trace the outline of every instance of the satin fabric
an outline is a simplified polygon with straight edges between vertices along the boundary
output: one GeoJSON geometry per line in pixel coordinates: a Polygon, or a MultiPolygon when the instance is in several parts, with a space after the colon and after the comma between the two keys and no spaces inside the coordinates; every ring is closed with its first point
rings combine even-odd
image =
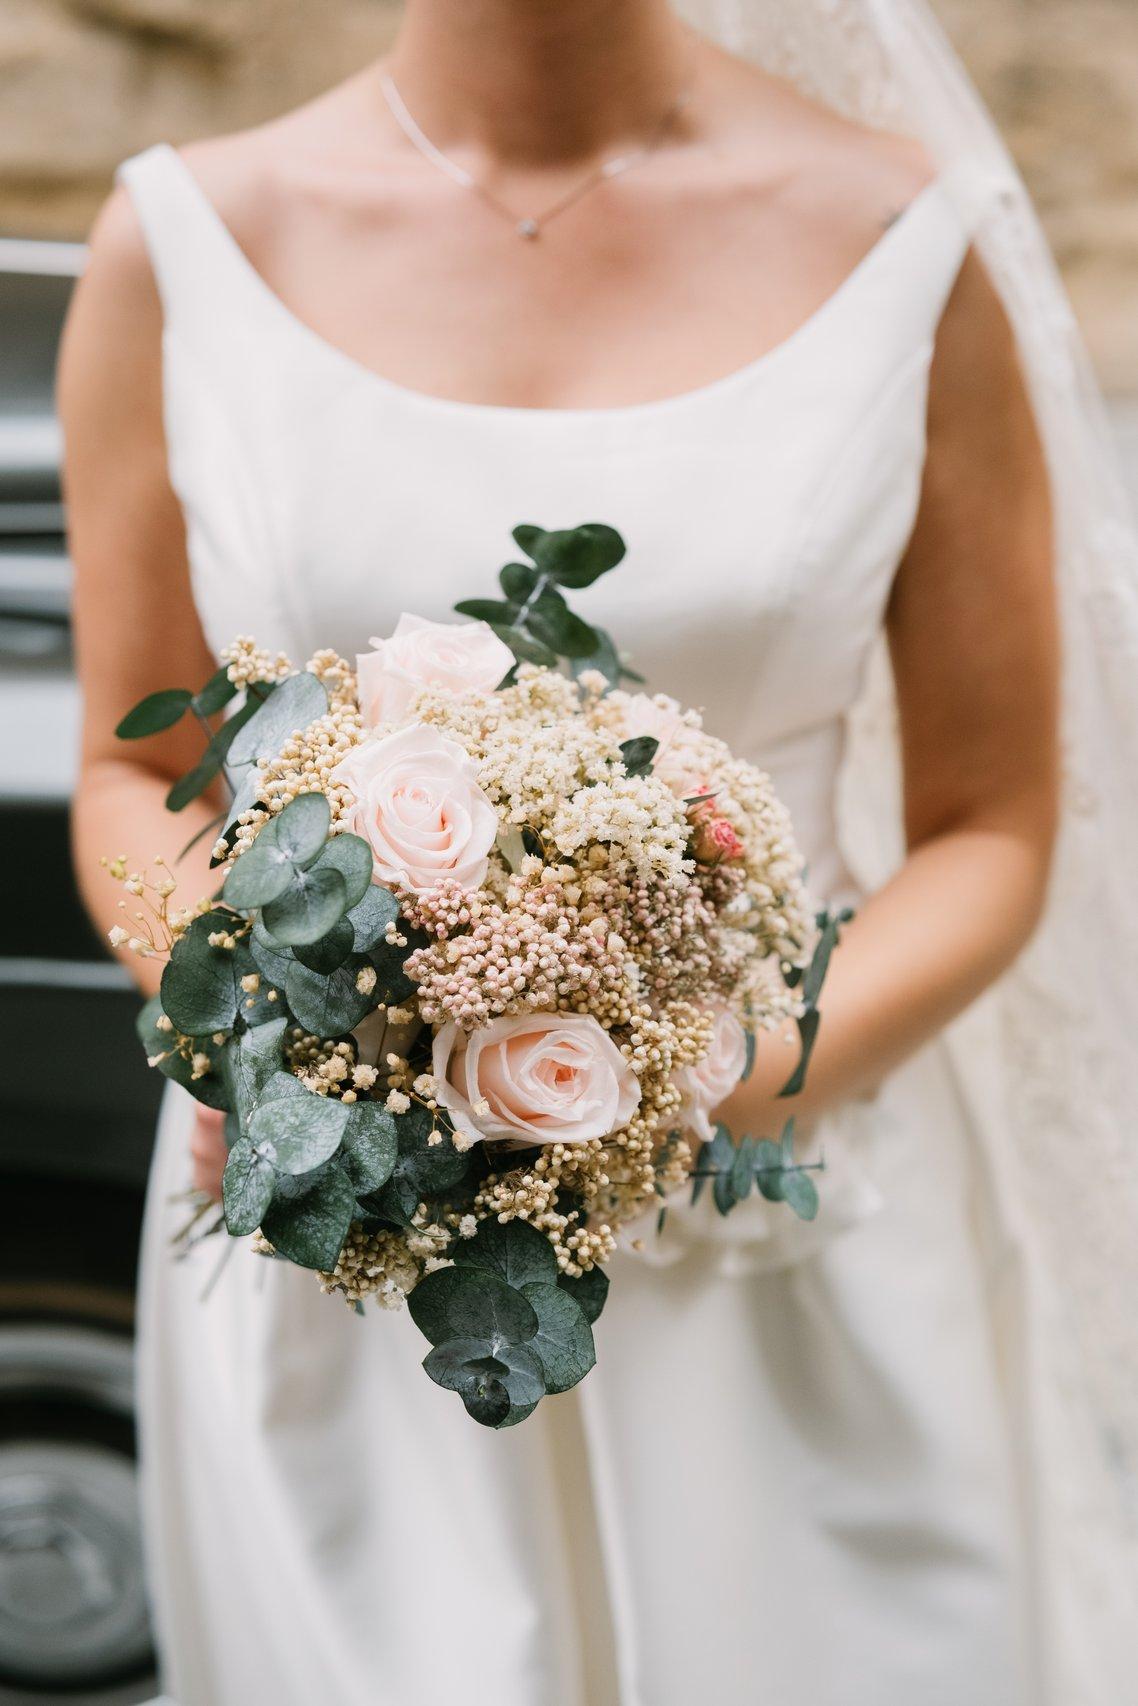
{"type": "MultiPolygon", "coordinates": [[[[807,1229],[750,1201],[723,1227],[708,1204],[673,1210],[662,1241],[617,1256],[593,1374],[501,1437],[479,1429],[419,1369],[425,1345],[406,1315],[351,1315],[304,1274],[236,1250],[203,1300],[218,1246],[170,1260],[171,1196],[186,1184],[188,1102],[171,1090],[162,1125],[148,1215],[142,1287],[141,1406],[146,1524],[168,1689],[181,1706],[228,1706],[271,1697],[281,1706],[439,1706],[459,1693],[474,1706],[676,1706],[706,1697],[728,1706],[1024,1706],[1033,1696],[1015,1460],[980,1212],[984,1182],[938,1044],[814,1135],[827,1160],[820,1221],[807,1229]]],[[[454,403],[412,392],[369,371],[303,326],[257,276],[174,151],[157,147],[121,168],[143,224],[164,305],[165,412],[171,475],[186,514],[195,596],[213,648],[244,632],[302,662],[319,645],[353,652],[407,609],[434,618],[489,583],[517,522],[609,521],[629,540],[629,559],[580,605],[630,647],[651,684],[705,708],[707,725],[769,771],[791,809],[819,896],[857,898],[835,832],[835,793],[846,727],[919,503],[932,340],[968,238],[939,183],[925,189],[837,292],[794,335],[729,377],[664,402],[606,410],[535,411],[454,403]]]]}

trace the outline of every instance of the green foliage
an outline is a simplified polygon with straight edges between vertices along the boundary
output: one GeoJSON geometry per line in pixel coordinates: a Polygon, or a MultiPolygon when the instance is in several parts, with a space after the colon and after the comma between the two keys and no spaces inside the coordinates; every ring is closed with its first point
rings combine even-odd
{"type": "Polygon", "coordinates": [[[174,812],[180,811],[209,787],[220,774],[232,747],[246,724],[250,722],[259,709],[260,701],[250,696],[244,704],[228,718],[209,740],[201,759],[189,772],[172,785],[165,798],[166,808],[174,812]]]}
{"type": "MultiPolygon", "coordinates": [[[[513,1426],[527,1416],[543,1394],[568,1390],[592,1368],[595,1356],[589,1317],[573,1289],[560,1283],[556,1259],[547,1238],[523,1221],[483,1221],[472,1240],[459,1240],[453,1248],[454,1266],[429,1275],[412,1291],[409,1301],[411,1316],[435,1348],[423,1365],[435,1382],[460,1394],[469,1413],[486,1426],[513,1426]]],[[[603,1288],[589,1287],[598,1314],[603,1288]]]]}
{"type": "Polygon", "coordinates": [[[127,740],[145,738],[166,730],[176,724],[191,706],[193,695],[185,689],[162,689],[147,696],[122,717],[115,729],[116,738],[127,740]]]}
{"type": "Polygon", "coordinates": [[[606,1301],[610,1283],[608,1275],[602,1267],[596,1266],[577,1277],[560,1274],[556,1283],[576,1301],[590,1326],[600,1317],[606,1301]]]}
{"type": "Polygon", "coordinates": [[[319,859],[320,867],[338,870],[343,879],[346,892],[346,906],[349,910],[362,902],[372,884],[373,868],[373,855],[368,843],[360,837],[350,833],[341,833],[331,838],[324,847],[319,859]]]}
{"type": "Polygon", "coordinates": [[[347,892],[343,876],[338,870],[320,863],[308,869],[292,868],[287,888],[263,908],[262,916],[265,927],[278,942],[291,947],[313,944],[325,937],[346,911],[347,892]]]}
{"type": "Polygon", "coordinates": [[[195,1054],[204,1054],[210,1059],[212,1070],[195,1079],[191,1061],[175,1047],[175,1039],[168,1033],[158,1029],[156,1022],[163,1013],[161,997],[156,995],[146,1002],[136,1021],[136,1031],[149,1059],[155,1061],[158,1071],[180,1085],[205,1106],[220,1110],[228,1110],[229,1104],[225,1079],[219,1073],[221,1053],[211,1036],[196,1036],[191,1039],[191,1051],[195,1054]]]}
{"type": "Polygon", "coordinates": [[[337,921],[329,932],[315,943],[295,946],[293,950],[294,959],[312,972],[328,975],[341,967],[353,951],[355,932],[349,918],[343,917],[337,921]]]}
{"type": "Polygon", "coordinates": [[[318,1095],[306,1089],[292,1074],[281,1071],[273,1074],[265,1084],[249,1122],[248,1134],[251,1142],[262,1150],[278,1172],[292,1175],[309,1174],[331,1158],[340,1147],[348,1121],[349,1107],[336,1099],[318,1095]]]}
{"type": "Polygon", "coordinates": [[[227,666],[222,666],[215,673],[194,696],[190,706],[198,717],[207,717],[215,715],[236,696],[238,689],[229,678],[227,666]]]}
{"type": "Polygon", "coordinates": [[[279,990],[283,990],[288,970],[293,961],[292,950],[278,941],[267,931],[261,918],[255,918],[249,940],[250,953],[258,970],[269,983],[279,990]]]}
{"type": "Polygon", "coordinates": [[[326,1271],[333,1269],[344,1243],[355,1209],[355,1192],[347,1175],[333,1160],[315,1171],[296,1179],[278,1175],[272,1202],[261,1222],[261,1231],[280,1255],[302,1267],[326,1271]]]}
{"type": "Polygon", "coordinates": [[[628,776],[637,777],[650,774],[660,742],[654,737],[640,736],[621,743],[620,750],[628,776]]]}
{"type": "Polygon", "coordinates": [[[230,1150],[222,1181],[222,1203],[227,1229],[232,1236],[249,1235],[259,1227],[272,1199],[276,1177],[272,1160],[263,1149],[254,1145],[248,1136],[240,1136],[230,1150]]]}
{"type": "Polygon", "coordinates": [[[251,712],[229,749],[229,763],[235,767],[256,764],[258,760],[275,758],[290,735],[307,727],[328,710],[327,692],[318,678],[308,672],[301,672],[284,680],[266,695],[264,687],[259,688],[260,698],[250,693],[251,712]]]}
{"type": "Polygon", "coordinates": [[[797,1163],[794,1157],[794,1121],[786,1123],[779,1143],[747,1137],[736,1146],[726,1126],[718,1123],[713,1140],[701,1146],[693,1176],[692,1203],[697,1202],[707,1181],[711,1180],[716,1208],[725,1217],[756,1188],[768,1201],[785,1203],[801,1220],[813,1220],[819,1210],[819,1197],[811,1173],[820,1170],[820,1164],[797,1163]]]}
{"type": "Polygon", "coordinates": [[[356,952],[366,952],[383,940],[388,924],[400,919],[399,908],[394,896],[389,890],[371,882],[360,901],[351,908],[348,914],[354,933],[353,947],[356,952]]]}
{"type": "Polygon", "coordinates": [[[281,897],[295,881],[297,875],[313,864],[324,847],[329,830],[331,816],[328,801],[321,792],[300,794],[263,827],[252,844],[233,864],[225,881],[224,899],[240,912],[266,906],[281,897]]]}
{"type": "Polygon", "coordinates": [[[232,1030],[243,1000],[240,979],[251,971],[253,962],[248,948],[241,944],[234,950],[209,945],[210,934],[232,931],[235,921],[232,914],[214,911],[197,917],[175,944],[161,980],[161,1006],[178,1030],[186,1035],[196,1036],[232,1030]]]}
{"type": "Polygon", "coordinates": [[[349,1107],[347,1123],[343,1135],[341,1163],[359,1196],[380,1190],[391,1178],[398,1152],[398,1144],[395,1117],[379,1103],[358,1102],[349,1107]]]}
{"type": "Polygon", "coordinates": [[[297,1020],[310,1034],[323,1038],[336,1038],[357,1026],[375,1004],[373,996],[362,992],[357,985],[358,975],[369,964],[363,956],[351,955],[344,963],[329,973],[321,973],[295,960],[288,970],[285,982],[285,994],[290,1009],[297,1020]]]}
{"type": "Polygon", "coordinates": [[[514,529],[514,539],[533,562],[505,564],[499,575],[503,599],[474,598],[461,601],[454,607],[459,613],[488,623],[513,653],[515,660],[552,668],[565,659],[578,674],[586,667],[599,669],[612,684],[625,674],[609,636],[581,619],[566,603],[563,591],[586,588],[619,563],[625,554],[624,542],[614,530],[600,524],[587,524],[571,530],[550,531],[528,524],[514,529]]]}
{"type": "Polygon", "coordinates": [[[236,1116],[241,1130],[246,1129],[253,1110],[271,1078],[281,1070],[283,1041],[288,1022],[286,1017],[282,1016],[264,1024],[243,1030],[240,1034],[229,1038],[222,1053],[222,1068],[229,1095],[229,1105],[236,1116]]]}

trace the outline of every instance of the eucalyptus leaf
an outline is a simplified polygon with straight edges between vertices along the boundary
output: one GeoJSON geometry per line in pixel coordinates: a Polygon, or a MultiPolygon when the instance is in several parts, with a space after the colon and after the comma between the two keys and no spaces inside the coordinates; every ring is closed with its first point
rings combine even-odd
{"type": "Polygon", "coordinates": [[[393,894],[387,889],[373,882],[369,886],[361,900],[350,909],[348,916],[354,931],[354,948],[357,953],[367,951],[384,939],[388,924],[400,918],[399,907],[393,894]]]}
{"type": "Polygon", "coordinates": [[[524,1286],[524,1294],[537,1314],[538,1327],[531,1344],[541,1361],[546,1392],[552,1394],[566,1391],[579,1382],[595,1364],[595,1349],[589,1323],[582,1309],[569,1292],[555,1284],[532,1283],[524,1286]]]}
{"type": "Polygon", "coordinates": [[[321,1038],[336,1038],[355,1027],[375,1005],[374,995],[361,990],[358,983],[360,973],[369,966],[364,956],[351,955],[344,963],[329,973],[322,973],[300,963],[298,958],[289,968],[285,982],[285,994],[288,1006],[300,1025],[312,1035],[321,1038]]]}
{"type": "Polygon", "coordinates": [[[216,714],[237,695],[238,689],[229,677],[227,666],[221,666],[192,698],[192,708],[198,716],[208,717],[216,714]]]}
{"type": "Polygon", "coordinates": [[[302,1095],[264,1098],[254,1110],[249,1122],[248,1135],[254,1146],[263,1146],[280,1172],[295,1175],[307,1174],[320,1167],[333,1156],[340,1147],[347,1124],[349,1109],[340,1101],[316,1094],[301,1087],[302,1095]]]}
{"type": "Polygon", "coordinates": [[[523,1294],[491,1273],[467,1268],[450,1267],[428,1275],[414,1287],[408,1301],[413,1321],[435,1345],[450,1337],[474,1337],[492,1346],[523,1343],[533,1338],[538,1328],[538,1314],[523,1294]]]}
{"type": "Polygon", "coordinates": [[[191,1054],[206,1055],[210,1062],[210,1070],[196,1077],[193,1062],[176,1048],[175,1039],[169,1032],[158,1030],[156,1021],[163,1015],[161,997],[156,995],[147,1002],[136,1019],[136,1031],[145,1049],[148,1060],[153,1060],[158,1071],[187,1090],[200,1104],[219,1110],[228,1110],[229,1102],[226,1082],[221,1072],[221,1052],[210,1036],[192,1037],[191,1054]]]}
{"type": "Polygon", "coordinates": [[[732,1193],[736,1204],[744,1200],[750,1193],[754,1180],[754,1168],[756,1156],[756,1147],[754,1139],[746,1136],[737,1146],[730,1176],[732,1193]]]}
{"type": "Polygon", "coordinates": [[[259,704],[251,694],[252,711],[230,748],[229,761],[236,766],[256,763],[260,759],[275,758],[291,735],[306,728],[328,711],[327,692],[318,678],[308,671],[286,678],[259,704]]]}
{"type": "Polygon", "coordinates": [[[481,1221],[473,1238],[458,1240],[453,1251],[455,1266],[487,1272],[519,1289],[534,1283],[556,1284],[559,1272],[556,1257],[548,1239],[533,1226],[516,1218],[503,1224],[493,1218],[481,1221]]]}
{"type": "Polygon", "coordinates": [[[288,970],[293,962],[292,950],[283,944],[277,942],[265,928],[262,919],[256,918],[249,939],[250,952],[259,972],[278,990],[284,990],[288,970]]]}
{"type": "Polygon", "coordinates": [[[637,777],[650,774],[659,746],[659,740],[650,736],[640,736],[624,741],[619,747],[628,777],[637,777]]]}
{"type": "Polygon", "coordinates": [[[819,1029],[821,1015],[816,1007],[805,1012],[797,1021],[800,1038],[800,1056],[798,1065],[790,1078],[779,1092],[779,1097],[791,1097],[800,1093],[805,1083],[807,1071],[819,1029]]]}
{"type": "Polygon", "coordinates": [[[265,1024],[245,1030],[227,1041],[222,1056],[222,1068],[229,1091],[230,1103],[242,1129],[246,1127],[253,1110],[270,1079],[281,1069],[283,1041],[288,1022],[284,1015],[265,1024]]]}
{"type": "Polygon", "coordinates": [[[562,595],[549,586],[541,594],[522,619],[527,630],[559,655],[570,658],[590,657],[595,654],[598,644],[598,635],[594,629],[569,609],[562,595]]]}
{"type": "Polygon", "coordinates": [[[492,1426],[502,1425],[510,1407],[536,1404],[544,1394],[544,1378],[540,1360],[532,1348],[524,1344],[503,1346],[497,1351],[489,1351],[485,1342],[476,1336],[456,1336],[437,1345],[428,1355],[423,1365],[430,1378],[445,1389],[459,1392],[473,1418],[492,1426]],[[505,1390],[508,1401],[504,1408],[494,1392],[495,1386],[505,1390]]]}
{"type": "Polygon", "coordinates": [[[227,1229],[232,1236],[249,1235],[258,1228],[272,1199],[276,1176],[273,1164],[246,1136],[240,1136],[230,1151],[222,1181],[222,1201],[227,1229]]]}
{"type": "Polygon", "coordinates": [[[517,607],[513,601],[504,601],[481,598],[470,598],[458,602],[453,606],[457,613],[490,624],[510,624],[515,618],[517,607]]]}
{"type": "Polygon", "coordinates": [[[145,738],[161,732],[175,725],[191,706],[193,695],[185,689],[163,689],[148,695],[123,716],[114,731],[117,738],[127,740],[145,738]]]}
{"type": "Polygon", "coordinates": [[[551,668],[557,665],[558,653],[521,628],[506,623],[492,622],[491,626],[496,634],[509,648],[518,662],[526,662],[551,668]]]}
{"type": "Polygon", "coordinates": [[[579,677],[587,671],[599,671],[613,687],[617,686],[623,678],[636,682],[643,682],[644,678],[622,661],[611,637],[605,630],[594,627],[597,638],[596,650],[590,655],[569,660],[573,675],[579,677]]]}
{"type": "Polygon", "coordinates": [[[619,564],[626,554],[626,545],[618,532],[605,524],[587,523],[572,529],[547,532],[536,529],[529,544],[523,543],[515,529],[514,538],[534,559],[539,569],[550,576],[560,585],[574,589],[585,588],[619,564]]]}
{"type": "Polygon", "coordinates": [[[196,917],[174,945],[161,979],[162,1007],[175,1026],[183,1035],[194,1036],[231,1031],[243,998],[240,981],[250,963],[248,954],[209,945],[209,935],[233,930],[236,921],[230,913],[212,912],[196,917]]]}
{"type": "Polygon", "coordinates": [[[807,1222],[813,1220],[819,1211],[820,1201],[817,1189],[811,1176],[800,1168],[791,1168],[784,1175],[782,1181],[782,1197],[798,1218],[807,1222]]]}
{"type": "Polygon", "coordinates": [[[576,1277],[560,1274],[556,1283],[576,1301],[590,1325],[598,1319],[602,1312],[606,1301],[610,1283],[608,1275],[602,1267],[595,1266],[576,1277]]]}
{"type": "Polygon", "coordinates": [[[293,950],[295,960],[311,971],[326,975],[338,969],[353,951],[355,934],[352,924],[347,916],[339,920],[325,936],[315,943],[296,946],[293,950]]]}
{"type": "Polygon", "coordinates": [[[521,605],[532,593],[538,581],[538,571],[531,565],[511,562],[507,564],[501,569],[499,577],[501,586],[506,599],[516,605],[521,605]]]}
{"type": "Polygon", "coordinates": [[[755,1178],[758,1189],[765,1199],[771,1202],[781,1202],[783,1198],[783,1182],[786,1169],[786,1163],[781,1146],[765,1138],[756,1144],[755,1161],[755,1178]]]}
{"type": "Polygon", "coordinates": [[[279,896],[263,908],[262,915],[266,929],[279,941],[288,946],[301,946],[313,943],[325,936],[346,910],[347,891],[343,876],[334,868],[318,865],[306,870],[294,869],[288,886],[279,896]]]}
{"type": "Polygon", "coordinates": [[[348,1107],[348,1118],[343,1137],[341,1163],[357,1192],[363,1194],[376,1191],[386,1184],[394,1168],[398,1150],[395,1118],[380,1103],[358,1102],[348,1107]]]}
{"type": "Polygon", "coordinates": [[[334,1162],[299,1180],[279,1180],[272,1202],[261,1223],[261,1231],[278,1253],[300,1266],[327,1272],[334,1268],[347,1235],[356,1205],[353,1188],[345,1173],[334,1162]]]}
{"type": "Polygon", "coordinates": [[[353,908],[362,901],[372,884],[374,865],[372,850],[364,839],[346,831],[336,835],[326,842],[319,858],[321,868],[329,867],[339,871],[345,882],[348,909],[353,908]]]}
{"type": "Polygon", "coordinates": [[[269,836],[267,827],[246,851],[240,855],[230,868],[225,880],[223,892],[226,902],[239,911],[249,911],[272,902],[285,892],[293,880],[294,868],[288,857],[269,836]]]}

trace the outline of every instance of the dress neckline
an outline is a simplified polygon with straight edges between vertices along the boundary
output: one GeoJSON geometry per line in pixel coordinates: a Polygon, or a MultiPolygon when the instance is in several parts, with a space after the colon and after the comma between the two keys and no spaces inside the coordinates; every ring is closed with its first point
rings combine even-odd
{"type": "Polygon", "coordinates": [[[746,363],[700,385],[658,398],[624,404],[562,407],[503,404],[453,398],[411,387],[376,370],[325,337],[290,307],[255,266],[178,150],[169,144],[158,144],[155,151],[165,154],[183,180],[185,188],[222,249],[246,283],[286,332],[359,385],[368,385],[420,411],[491,421],[496,420],[550,425],[593,424],[679,413],[733,392],[777,367],[828,321],[891,250],[921,209],[944,194],[940,174],[925,184],[833,290],[788,334],[746,363]]]}

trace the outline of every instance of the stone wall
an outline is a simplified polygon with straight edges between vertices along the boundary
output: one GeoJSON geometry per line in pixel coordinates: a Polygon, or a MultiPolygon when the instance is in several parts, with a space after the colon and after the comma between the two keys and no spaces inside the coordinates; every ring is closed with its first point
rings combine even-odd
{"type": "MultiPolygon", "coordinates": [[[[0,0],[0,230],[14,233],[74,235],[84,230],[118,160],[155,139],[180,140],[256,122],[336,80],[386,46],[398,13],[396,0],[0,0]]],[[[1105,379],[1114,390],[1138,390],[1138,7],[1133,0],[938,0],[938,9],[994,108],[1032,184],[1105,379]]]]}

